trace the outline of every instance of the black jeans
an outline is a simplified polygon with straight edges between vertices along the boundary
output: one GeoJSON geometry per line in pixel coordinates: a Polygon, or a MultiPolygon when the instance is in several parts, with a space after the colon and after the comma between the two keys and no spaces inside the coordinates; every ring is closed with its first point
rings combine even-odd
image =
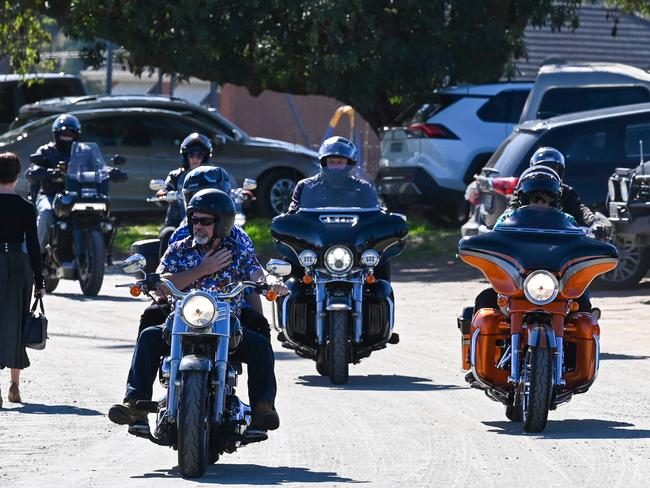
{"type": "MultiPolygon", "coordinates": [[[[260,334],[270,340],[270,325],[266,318],[251,307],[244,307],[241,309],[240,320],[243,326],[251,330],[260,334]]],[[[145,309],[141,315],[138,335],[142,333],[146,328],[157,325],[163,324],[170,313],[169,305],[165,303],[161,305],[156,304],[152,304],[145,309]]]]}
{"type": "MultiPolygon", "coordinates": [[[[474,313],[483,308],[491,308],[498,309],[497,299],[498,297],[496,291],[492,288],[488,288],[479,293],[479,294],[476,298],[474,308],[474,313]]],[[[579,312],[591,312],[592,308],[589,291],[588,290],[576,300],[579,305],[579,312]]]]}
{"type": "MultiPolygon", "coordinates": [[[[251,406],[261,401],[274,403],[277,390],[276,380],[274,372],[274,355],[269,341],[259,334],[243,328],[243,337],[239,346],[230,356],[231,361],[240,361],[248,364],[248,389],[251,406]]],[[[125,401],[132,400],[151,400],[153,386],[162,357],[170,354],[170,347],[163,339],[162,326],[158,325],[144,329],[138,338],[133,355],[126,388],[125,401]]]]}

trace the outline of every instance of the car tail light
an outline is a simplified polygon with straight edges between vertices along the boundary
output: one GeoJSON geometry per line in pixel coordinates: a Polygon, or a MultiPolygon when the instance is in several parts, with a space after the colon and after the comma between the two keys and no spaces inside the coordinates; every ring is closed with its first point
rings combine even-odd
{"type": "Polygon", "coordinates": [[[480,204],[480,193],[477,187],[476,182],[472,182],[467,188],[465,194],[465,200],[469,202],[471,205],[475,206],[480,204]]]}
{"type": "Polygon", "coordinates": [[[504,195],[511,195],[513,194],[518,182],[518,178],[514,177],[503,177],[499,178],[491,178],[492,188],[498,193],[504,195]]]}
{"type": "Polygon", "coordinates": [[[426,138],[447,139],[459,139],[456,135],[443,125],[437,124],[416,123],[408,126],[408,132],[413,136],[426,138]]]}

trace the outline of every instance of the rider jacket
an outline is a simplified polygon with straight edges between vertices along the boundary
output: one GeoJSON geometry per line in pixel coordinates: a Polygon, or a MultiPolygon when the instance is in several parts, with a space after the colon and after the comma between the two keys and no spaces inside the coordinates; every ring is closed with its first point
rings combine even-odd
{"type": "Polygon", "coordinates": [[[26,177],[30,184],[29,194],[34,198],[39,192],[53,198],[58,193],[64,191],[64,181],[56,176],[52,171],[48,172],[48,169],[56,169],[59,162],[63,161],[67,164],[70,158],[70,151],[66,154],[58,149],[53,141],[49,143],[41,146],[30,157],[31,164],[26,173],[26,177]]]}
{"type": "MultiPolygon", "coordinates": [[[[562,183],[562,191],[560,201],[560,210],[572,216],[579,226],[591,227],[597,220],[594,214],[587,206],[582,203],[578,194],[574,188],[566,184],[562,183]]],[[[514,210],[522,206],[519,199],[516,195],[509,203],[504,213],[514,210]]]]}
{"type": "MultiPolygon", "coordinates": [[[[181,191],[185,177],[189,171],[189,169],[183,166],[169,172],[165,181],[165,189],[167,192],[172,191],[181,191]]],[[[177,227],[185,216],[184,207],[177,202],[171,202],[169,205],[165,221],[165,226],[170,226],[177,227]]]]}
{"type": "Polygon", "coordinates": [[[341,185],[331,184],[324,177],[322,172],[316,175],[299,181],[295,188],[287,214],[297,213],[301,206],[301,199],[309,192],[309,201],[314,204],[310,206],[333,206],[362,207],[379,205],[376,192],[373,186],[365,180],[359,179],[353,176],[347,176],[341,185]]]}

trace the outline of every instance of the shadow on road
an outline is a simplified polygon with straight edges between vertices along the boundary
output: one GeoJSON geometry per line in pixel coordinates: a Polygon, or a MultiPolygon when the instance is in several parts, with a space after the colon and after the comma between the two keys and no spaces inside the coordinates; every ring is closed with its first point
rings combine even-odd
{"type": "Polygon", "coordinates": [[[125,296],[113,295],[99,295],[92,297],[85,296],[81,292],[77,293],[67,293],[53,292],[51,295],[55,297],[61,297],[70,299],[75,301],[86,302],[100,302],[104,301],[115,302],[132,302],[137,299],[135,299],[129,295],[125,296]]]}
{"type": "Polygon", "coordinates": [[[441,385],[432,383],[430,379],[426,378],[395,375],[379,375],[357,376],[350,376],[348,384],[342,385],[332,385],[327,377],[316,375],[307,375],[298,377],[296,384],[308,386],[334,388],[349,390],[402,391],[429,391],[446,390],[463,389],[463,387],[456,385],[441,385]]]}
{"type": "Polygon", "coordinates": [[[105,415],[97,410],[67,405],[51,405],[31,403],[25,403],[20,407],[8,409],[6,411],[18,412],[26,414],[66,415],[93,416],[98,416],[105,415]]]}
{"type": "MultiPolygon", "coordinates": [[[[243,484],[256,485],[279,485],[287,483],[367,483],[364,481],[358,481],[348,478],[338,476],[335,472],[320,472],[301,467],[270,467],[252,464],[216,464],[209,467],[205,475],[196,481],[204,483],[239,485],[243,484]]],[[[177,467],[170,470],[159,470],[139,476],[135,476],[132,478],[176,478],[181,476],[177,467]]]]}
{"type": "Polygon", "coordinates": [[[614,353],[600,353],[600,360],[641,360],[650,359],[650,356],[638,355],[629,355],[614,353]]]}
{"type": "Polygon", "coordinates": [[[632,429],[634,424],[623,422],[592,419],[568,419],[566,420],[549,420],[543,433],[528,433],[523,430],[523,424],[506,421],[482,422],[489,427],[495,427],[489,432],[517,436],[532,436],[550,439],[641,439],[650,438],[650,429],[632,429]]]}
{"type": "Polygon", "coordinates": [[[286,360],[301,359],[295,352],[283,350],[284,351],[274,351],[274,356],[276,360],[286,360]]]}

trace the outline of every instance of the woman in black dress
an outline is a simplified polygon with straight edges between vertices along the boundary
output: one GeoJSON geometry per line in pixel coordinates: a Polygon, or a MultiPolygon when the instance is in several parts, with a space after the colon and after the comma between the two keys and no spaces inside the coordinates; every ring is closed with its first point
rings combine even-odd
{"type": "MultiPolygon", "coordinates": [[[[15,192],[16,185],[21,171],[21,162],[15,153],[2,153],[0,157],[0,214],[2,218],[0,229],[0,304],[0,369],[11,368],[11,381],[8,397],[10,402],[20,403],[19,378],[21,370],[29,366],[29,360],[22,342],[24,324],[29,312],[31,293],[34,285],[34,296],[43,296],[44,289],[41,257],[36,228],[36,211],[33,205],[15,192]],[[26,244],[27,254],[23,252],[26,244]]],[[[0,408],[2,405],[2,397],[0,393],[0,408]]]]}

